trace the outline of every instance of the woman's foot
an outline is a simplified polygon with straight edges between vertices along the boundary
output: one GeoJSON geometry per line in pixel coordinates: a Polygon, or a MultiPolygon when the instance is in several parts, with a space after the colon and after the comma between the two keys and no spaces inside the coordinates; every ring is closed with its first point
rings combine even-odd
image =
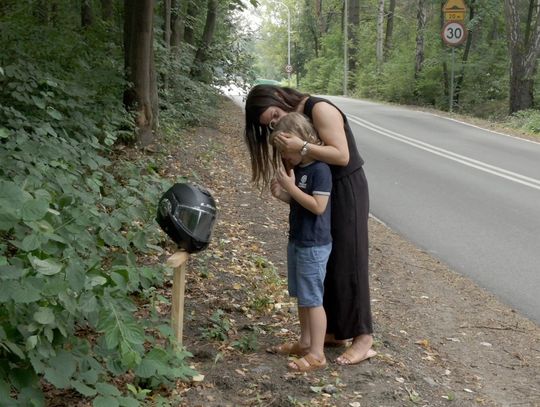
{"type": "Polygon", "coordinates": [[[371,349],[373,343],[373,339],[371,335],[361,335],[354,338],[352,345],[342,354],[336,359],[336,363],[340,365],[352,365],[357,364],[363,361],[375,356],[377,353],[371,349]]]}
{"type": "Polygon", "coordinates": [[[336,337],[332,334],[326,334],[325,337],[324,346],[327,347],[341,347],[350,345],[352,339],[338,340],[334,338],[336,337]]]}
{"type": "Polygon", "coordinates": [[[289,356],[287,355],[303,356],[307,354],[309,350],[309,347],[302,347],[299,342],[291,342],[289,343],[285,343],[273,346],[267,349],[267,352],[277,354],[284,355],[289,356]]]}

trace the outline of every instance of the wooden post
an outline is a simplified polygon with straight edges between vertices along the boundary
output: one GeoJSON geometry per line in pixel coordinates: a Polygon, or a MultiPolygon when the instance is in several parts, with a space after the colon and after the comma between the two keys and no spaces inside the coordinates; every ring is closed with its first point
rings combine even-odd
{"type": "Polygon", "coordinates": [[[171,256],[167,261],[167,266],[174,268],[172,300],[172,310],[171,314],[173,331],[176,337],[178,346],[182,347],[183,329],[184,299],[185,289],[185,283],[186,263],[190,255],[185,251],[178,251],[171,256]]]}

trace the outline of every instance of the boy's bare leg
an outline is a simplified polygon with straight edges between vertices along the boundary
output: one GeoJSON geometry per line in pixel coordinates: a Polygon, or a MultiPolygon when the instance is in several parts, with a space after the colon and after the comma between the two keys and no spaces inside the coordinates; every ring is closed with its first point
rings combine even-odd
{"type": "Polygon", "coordinates": [[[326,314],[322,305],[317,307],[312,307],[306,308],[308,314],[311,342],[309,352],[312,355],[318,360],[324,360],[324,346],[327,323],[326,314]]]}
{"type": "Polygon", "coordinates": [[[298,312],[300,324],[300,331],[301,331],[299,340],[299,344],[302,349],[306,349],[310,348],[311,344],[311,335],[310,320],[308,310],[308,308],[298,306],[298,312]]]}

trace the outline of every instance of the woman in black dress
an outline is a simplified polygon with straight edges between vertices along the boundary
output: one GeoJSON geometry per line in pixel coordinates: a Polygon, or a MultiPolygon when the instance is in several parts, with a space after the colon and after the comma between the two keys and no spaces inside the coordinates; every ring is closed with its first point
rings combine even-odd
{"type": "MultiPolygon", "coordinates": [[[[268,85],[256,85],[248,94],[245,107],[246,115],[245,137],[251,157],[253,181],[260,187],[268,186],[273,173],[271,152],[267,138],[273,125],[283,116],[292,111],[303,113],[310,118],[324,145],[309,144],[305,146],[301,139],[292,135],[283,133],[274,141],[280,151],[301,151],[316,160],[324,161],[330,165],[333,177],[333,187],[331,196],[333,249],[328,264],[325,282],[324,305],[328,321],[326,343],[330,345],[345,345],[352,337],[353,343],[335,361],[343,365],[356,364],[377,354],[371,348],[373,342],[372,335],[373,330],[370,303],[368,271],[368,226],[369,200],[367,183],[362,167],[363,161],[358,152],[352,132],[343,113],[328,100],[311,96],[290,88],[268,85]]],[[[301,353],[305,345],[295,343],[278,345],[274,350],[280,353],[301,353]]]]}

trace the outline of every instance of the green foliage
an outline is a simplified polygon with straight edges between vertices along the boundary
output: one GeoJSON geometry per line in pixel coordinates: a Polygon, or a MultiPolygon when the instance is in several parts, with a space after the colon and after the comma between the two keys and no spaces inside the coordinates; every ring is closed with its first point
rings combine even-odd
{"type": "Polygon", "coordinates": [[[231,322],[224,314],[223,310],[219,309],[214,312],[214,313],[210,318],[210,325],[207,327],[202,329],[202,334],[204,338],[220,341],[224,341],[228,338],[231,327],[231,322]]]}
{"type": "Polygon", "coordinates": [[[533,109],[515,112],[510,118],[509,123],[511,126],[531,133],[540,134],[540,111],[533,109]]]}
{"type": "Polygon", "coordinates": [[[247,334],[242,336],[240,339],[232,342],[232,346],[236,349],[243,353],[248,353],[256,351],[259,347],[258,342],[257,331],[252,331],[247,334]]]}
{"type": "MultiPolygon", "coordinates": [[[[160,165],[149,159],[141,159],[134,163],[116,156],[112,165],[114,143],[132,133],[131,119],[121,106],[123,84],[119,45],[109,40],[109,30],[97,25],[93,31],[67,33],[56,27],[36,24],[21,11],[13,21],[2,21],[2,54],[0,61],[0,262],[0,400],[10,405],[45,405],[40,388],[40,378],[60,389],[73,388],[83,396],[93,398],[93,406],[139,406],[138,397],[108,384],[110,378],[131,371],[135,373],[135,384],[151,389],[194,375],[184,360],[189,354],[173,347],[171,335],[155,312],[148,320],[137,317],[137,302],[153,296],[154,287],[162,284],[167,271],[160,265],[141,265],[137,259],[140,254],[158,251],[162,236],[154,221],[156,200],[167,187],[154,170],[160,165]]],[[[62,3],[59,13],[70,9],[62,3]]]]}

